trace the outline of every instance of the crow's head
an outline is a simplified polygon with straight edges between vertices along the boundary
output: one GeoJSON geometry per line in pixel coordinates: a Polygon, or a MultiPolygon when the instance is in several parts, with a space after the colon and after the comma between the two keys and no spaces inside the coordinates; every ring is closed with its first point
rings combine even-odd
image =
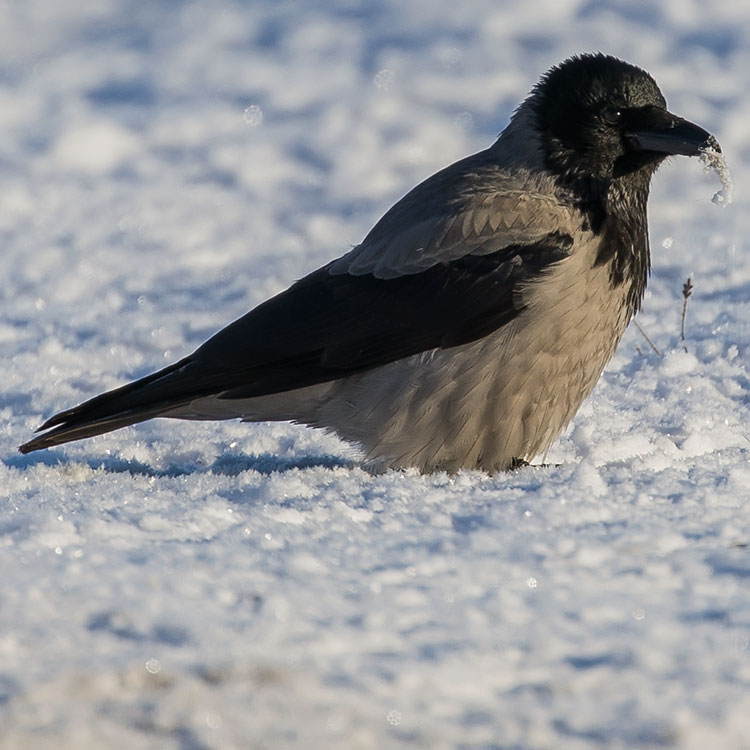
{"type": "Polygon", "coordinates": [[[716,140],[700,127],[668,112],[665,100],[654,79],[644,70],[613,57],[601,54],[586,54],[570,58],[552,69],[537,84],[527,102],[533,110],[546,164],[553,172],[572,179],[589,177],[604,179],[620,177],[638,172],[647,179],[663,159],[674,154],[697,155],[702,148],[719,148],[716,140]]]}

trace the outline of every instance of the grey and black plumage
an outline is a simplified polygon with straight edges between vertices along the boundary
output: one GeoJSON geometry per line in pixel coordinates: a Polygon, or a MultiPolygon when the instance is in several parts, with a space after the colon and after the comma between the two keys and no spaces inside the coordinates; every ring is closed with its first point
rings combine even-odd
{"type": "Polygon", "coordinates": [[[53,416],[39,430],[49,430],[19,448],[23,453],[102,433],[151,418],[289,420],[330,430],[363,447],[368,463],[380,467],[416,467],[423,471],[478,468],[490,471],[505,470],[546,451],[593,388],[642,299],[650,266],[646,207],[651,177],[661,162],[672,154],[694,155],[719,145],[705,130],[668,112],[658,85],[645,71],[607,55],[577,55],[550,70],[531,91],[495,144],[444,169],[411,190],[380,219],[361,244],[226,327],[190,355],[167,368],[53,416]]]}

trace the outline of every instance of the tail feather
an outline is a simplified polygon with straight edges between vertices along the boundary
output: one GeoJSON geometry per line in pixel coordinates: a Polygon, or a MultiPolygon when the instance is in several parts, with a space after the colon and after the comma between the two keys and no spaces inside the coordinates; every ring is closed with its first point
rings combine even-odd
{"type": "Polygon", "coordinates": [[[194,377],[187,377],[193,387],[183,389],[175,388],[174,377],[191,362],[189,357],[151,375],[95,397],[79,405],[56,414],[38,428],[37,432],[51,430],[20,446],[19,451],[23,454],[71,441],[101,434],[150,419],[191,400],[195,390],[194,377]]]}
{"type": "Polygon", "coordinates": [[[68,442],[94,436],[138,423],[157,416],[164,412],[164,406],[147,410],[142,410],[120,416],[90,421],[73,422],[69,424],[64,424],[19,446],[18,450],[23,454],[51,447],[68,442]]]}

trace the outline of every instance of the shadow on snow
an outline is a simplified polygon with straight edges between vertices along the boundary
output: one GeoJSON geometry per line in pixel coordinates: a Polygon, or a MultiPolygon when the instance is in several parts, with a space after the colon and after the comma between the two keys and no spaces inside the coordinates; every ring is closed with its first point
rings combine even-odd
{"type": "MultiPolygon", "coordinates": [[[[320,467],[332,469],[337,468],[355,468],[356,462],[336,456],[328,455],[312,455],[287,458],[269,453],[254,455],[232,453],[221,455],[208,465],[196,459],[175,460],[162,467],[153,465],[136,459],[126,459],[115,456],[95,457],[82,460],[92,469],[113,473],[126,473],[157,477],[174,477],[193,474],[210,474],[235,476],[247,471],[252,471],[267,475],[284,472],[295,469],[306,469],[320,467]]],[[[81,462],[68,456],[63,451],[49,450],[42,453],[6,457],[3,462],[11,468],[26,469],[38,466],[62,466],[81,462]]]]}

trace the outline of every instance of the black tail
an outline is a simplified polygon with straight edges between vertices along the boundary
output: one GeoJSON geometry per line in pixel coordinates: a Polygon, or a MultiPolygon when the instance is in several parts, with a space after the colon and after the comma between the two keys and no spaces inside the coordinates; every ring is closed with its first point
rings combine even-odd
{"type": "Polygon", "coordinates": [[[194,387],[181,389],[175,380],[181,380],[180,373],[191,364],[191,358],[186,358],[164,369],[121,387],[97,396],[75,407],[59,413],[48,420],[36,431],[51,430],[45,434],[35,438],[19,447],[19,451],[24,454],[68,442],[97,435],[147,420],[189,401],[195,394],[195,380],[191,375],[185,379],[194,387]]]}

